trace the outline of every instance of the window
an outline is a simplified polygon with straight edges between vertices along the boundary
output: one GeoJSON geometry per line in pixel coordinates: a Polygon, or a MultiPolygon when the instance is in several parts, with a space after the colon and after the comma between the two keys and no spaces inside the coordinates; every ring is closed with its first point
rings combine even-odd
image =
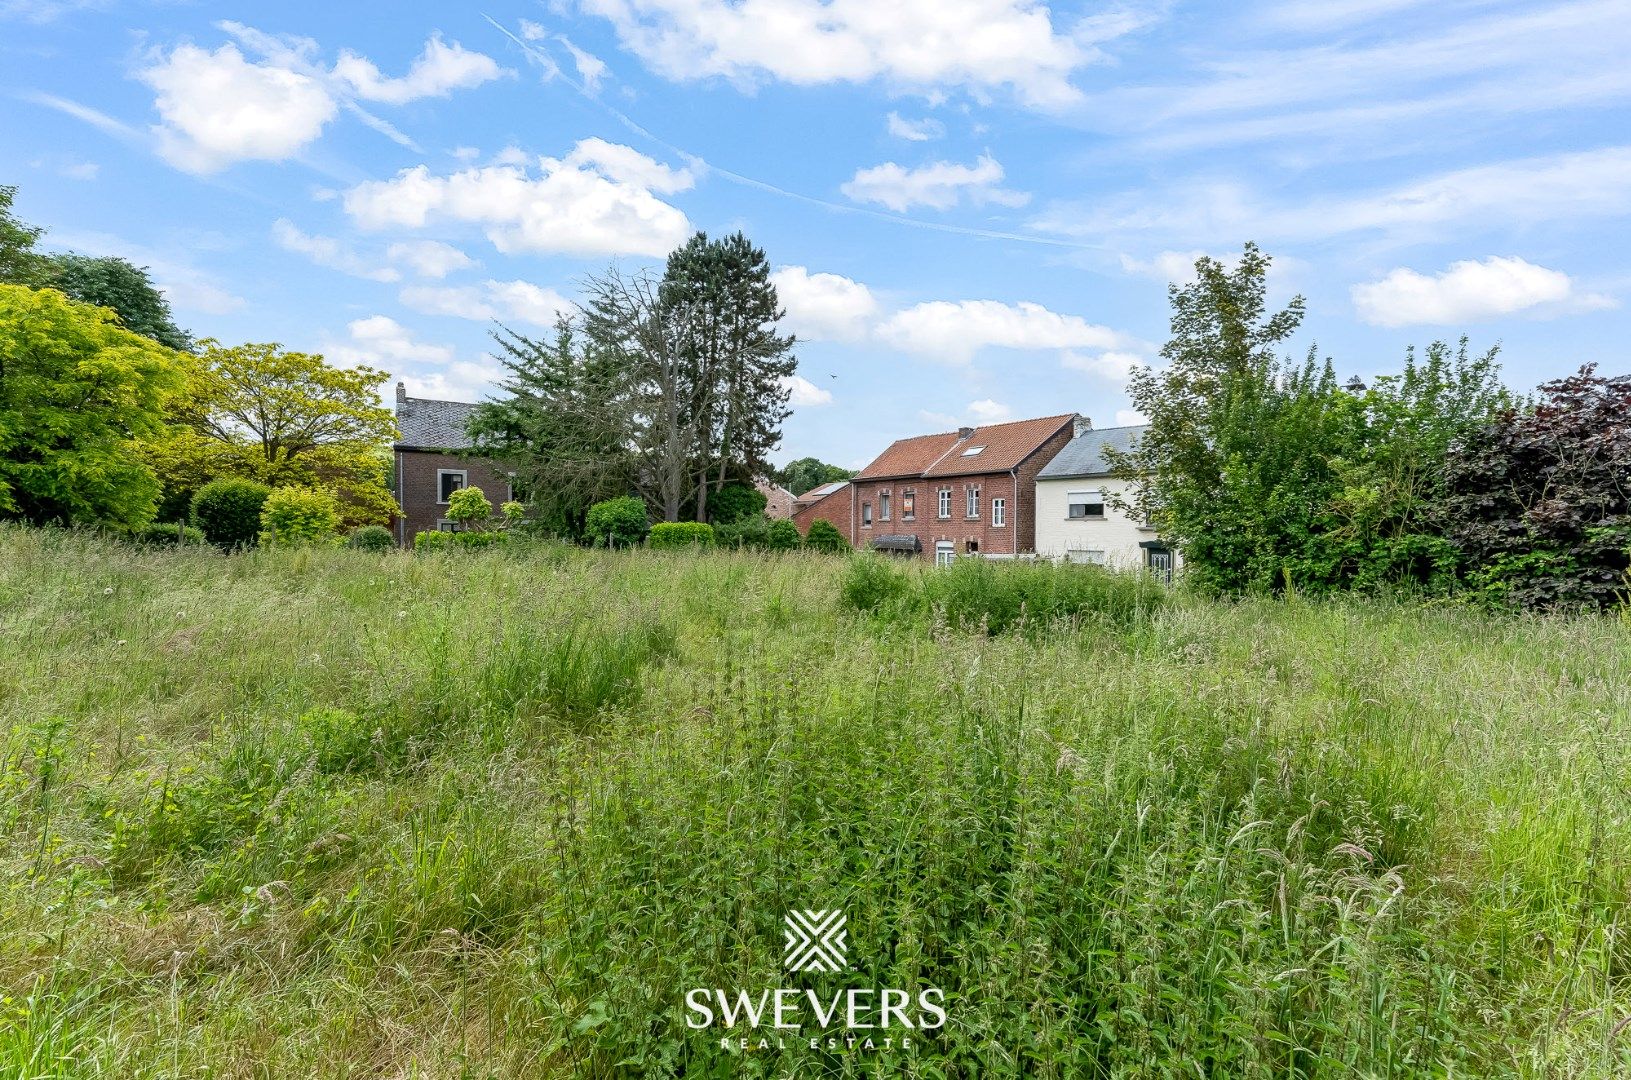
{"type": "Polygon", "coordinates": [[[950,566],[955,558],[955,549],[952,541],[937,541],[935,548],[936,566],[941,567],[950,566]]]}
{"type": "Polygon", "coordinates": [[[882,492],[879,496],[879,518],[883,521],[889,521],[891,517],[891,495],[887,492],[882,492]]]}
{"type": "Polygon", "coordinates": [[[970,518],[976,518],[980,516],[980,488],[976,486],[965,486],[967,505],[966,515],[970,518]]]}
{"type": "Polygon", "coordinates": [[[1101,565],[1106,565],[1106,554],[1104,550],[1078,549],[1066,551],[1066,561],[1070,563],[1101,565]]]}
{"type": "Polygon", "coordinates": [[[911,521],[915,519],[915,489],[904,489],[902,495],[902,503],[901,507],[903,520],[911,521]]]}
{"type": "Polygon", "coordinates": [[[449,503],[451,495],[467,486],[467,473],[463,470],[438,470],[438,503],[443,504],[449,503]]]}
{"type": "Polygon", "coordinates": [[[961,454],[962,457],[970,457],[977,456],[986,449],[986,445],[976,445],[965,449],[961,454]]]}
{"type": "Polygon", "coordinates": [[[972,538],[965,540],[965,551],[970,554],[976,554],[979,550],[979,540],[972,538]]]}
{"type": "Polygon", "coordinates": [[[1102,492],[1098,491],[1086,491],[1068,493],[1068,517],[1073,520],[1078,519],[1102,519],[1105,515],[1105,510],[1102,492]]]}
{"type": "Polygon", "coordinates": [[[863,527],[871,527],[872,523],[872,504],[869,502],[863,502],[861,506],[861,521],[863,527]]]}
{"type": "Polygon", "coordinates": [[[940,488],[938,494],[938,517],[942,519],[949,519],[951,515],[951,491],[950,487],[940,488]]]}
{"type": "Polygon", "coordinates": [[[455,532],[459,531],[458,523],[447,519],[439,519],[437,522],[437,532],[455,532]]]}
{"type": "Polygon", "coordinates": [[[994,498],[991,502],[992,520],[991,522],[994,527],[1001,527],[1005,525],[1005,499],[1001,498],[994,498]]]}

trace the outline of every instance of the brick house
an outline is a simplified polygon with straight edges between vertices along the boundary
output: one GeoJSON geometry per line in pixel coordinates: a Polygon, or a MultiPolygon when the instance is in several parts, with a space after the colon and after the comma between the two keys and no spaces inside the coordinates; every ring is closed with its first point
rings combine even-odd
{"type": "Polygon", "coordinates": [[[400,437],[393,447],[395,492],[402,511],[395,521],[396,540],[400,546],[411,546],[416,532],[453,529],[445,514],[450,495],[457,490],[469,486],[479,487],[495,507],[513,497],[510,480],[489,461],[464,455],[469,440],[465,430],[476,404],[408,397],[404,383],[396,383],[396,421],[400,437]]]}
{"type": "Polygon", "coordinates": [[[793,502],[792,519],[802,535],[807,535],[812,522],[819,519],[828,521],[853,544],[851,497],[853,493],[849,481],[836,481],[821,485],[795,498],[793,502]]]}
{"type": "Polygon", "coordinates": [[[795,499],[791,492],[777,484],[765,479],[760,479],[755,482],[756,489],[766,496],[767,503],[764,512],[765,516],[771,520],[788,519],[792,518],[795,510],[795,499]]]}
{"type": "Polygon", "coordinates": [[[838,525],[855,546],[914,555],[944,563],[961,554],[1000,559],[1032,554],[1036,551],[1036,481],[1038,473],[1077,433],[1090,429],[1090,422],[1076,413],[981,426],[897,440],[849,483],[849,525],[838,525]]]}

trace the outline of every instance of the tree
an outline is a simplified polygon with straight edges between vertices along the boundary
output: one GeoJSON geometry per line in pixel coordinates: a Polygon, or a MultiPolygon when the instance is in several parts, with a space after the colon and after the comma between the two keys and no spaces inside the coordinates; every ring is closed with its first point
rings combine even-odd
{"type": "Polygon", "coordinates": [[[321,355],[286,351],[278,344],[249,344],[227,347],[206,339],[190,369],[190,389],[175,411],[171,428],[147,445],[148,456],[158,470],[181,485],[225,475],[241,475],[277,486],[324,487],[337,493],[344,525],[386,522],[397,507],[386,485],[388,446],[396,431],[393,415],[382,404],[378,389],[388,375],[364,365],[348,369],[329,366],[321,355]]]}
{"type": "Polygon", "coordinates": [[[166,402],[184,383],[176,353],[120,327],[110,311],[72,302],[57,291],[0,284],[0,515],[36,523],[143,525],[152,519],[160,486],[154,471],[139,455],[133,441],[157,435],[163,428],[166,402]]]}
{"type": "Polygon", "coordinates": [[[695,502],[696,520],[709,520],[708,499],[733,476],[746,480],[770,473],[768,454],[780,444],[782,422],[790,415],[788,380],[795,372],[794,337],[778,335],[776,324],[783,315],[765,253],[739,232],[712,242],[701,231],[669,256],[658,295],[664,310],[682,313],[680,350],[689,368],[689,387],[702,428],[695,502]]]}
{"type": "Polygon", "coordinates": [[[762,517],[768,502],[767,496],[752,484],[735,481],[720,488],[714,497],[711,507],[710,517],[714,524],[730,524],[756,517],[762,517]]]}
{"type": "Polygon", "coordinates": [[[485,525],[492,518],[493,507],[480,487],[470,486],[453,493],[450,497],[445,516],[463,530],[485,525]]]}
{"type": "Polygon", "coordinates": [[[208,542],[229,550],[255,546],[261,529],[261,514],[271,490],[266,484],[241,478],[222,478],[207,483],[196,492],[191,501],[191,519],[208,542]]]}
{"type": "Polygon", "coordinates": [[[804,457],[793,461],[783,468],[772,472],[770,478],[796,496],[800,496],[824,484],[850,479],[855,475],[854,471],[827,464],[814,457],[804,457]]]}
{"type": "Polygon", "coordinates": [[[634,457],[629,443],[628,378],[605,353],[590,353],[572,319],[562,316],[549,339],[534,340],[503,328],[493,334],[508,374],[501,385],[506,397],[478,405],[467,429],[474,448],[515,474],[515,487],[528,493],[537,519],[566,536],[582,535],[590,505],[628,492],[633,487],[634,457]]]}
{"type": "Polygon", "coordinates": [[[1507,408],[1490,422],[1458,439],[1449,454],[1437,514],[1450,542],[1469,564],[1467,578],[1487,599],[1509,606],[1540,609],[1612,606],[1625,598],[1631,566],[1631,376],[1601,377],[1587,364],[1574,375],[1543,384],[1539,401],[1530,408],[1507,408]]]}
{"type": "Polygon", "coordinates": [[[124,327],[173,349],[187,351],[193,348],[192,337],[174,324],[168,300],[152,283],[147,270],[118,257],[95,258],[72,253],[49,256],[48,284],[75,300],[111,309],[117,313],[124,327]]]}
{"type": "Polygon", "coordinates": [[[39,285],[49,276],[50,265],[47,257],[33,250],[43,232],[43,228],[26,225],[13,216],[11,209],[17,190],[15,186],[0,186],[0,284],[39,285]]]}
{"type": "Polygon", "coordinates": [[[275,487],[268,496],[262,510],[262,530],[260,542],[267,547],[285,547],[329,544],[334,542],[340,521],[339,510],[333,492],[325,489],[290,486],[275,487]]]}

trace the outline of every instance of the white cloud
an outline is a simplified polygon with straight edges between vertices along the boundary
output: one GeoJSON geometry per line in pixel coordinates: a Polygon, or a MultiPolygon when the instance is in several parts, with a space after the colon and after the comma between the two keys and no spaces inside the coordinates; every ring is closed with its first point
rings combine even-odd
{"type": "Polygon", "coordinates": [[[1609,297],[1578,292],[1568,274],[1529,263],[1521,258],[1493,256],[1481,261],[1460,260],[1438,275],[1428,276],[1407,268],[1397,268],[1377,281],[1352,286],[1351,295],[1360,317],[1368,323],[1388,327],[1422,324],[1455,324],[1538,309],[1538,313],[1561,313],[1615,305],[1609,297]]]}
{"type": "Polygon", "coordinates": [[[1142,356],[1133,352],[1112,350],[1094,354],[1081,353],[1074,350],[1068,350],[1061,354],[1061,365],[1068,369],[1081,371],[1116,381],[1124,380],[1134,367],[1145,363],[1142,356]]]}
{"type": "Polygon", "coordinates": [[[317,138],[338,107],[334,99],[317,80],[286,68],[248,62],[234,45],[227,44],[210,53],[193,45],[181,45],[139,75],[157,93],[155,104],[163,122],[156,130],[162,157],[188,172],[211,173],[239,160],[283,161],[317,138]]]}
{"type": "Polygon", "coordinates": [[[981,348],[992,347],[1032,350],[1119,349],[1135,343],[1124,334],[1073,315],[1059,314],[1031,301],[1011,305],[989,300],[971,300],[958,302],[936,301],[922,303],[895,313],[879,327],[879,337],[899,348],[952,363],[967,364],[981,348]]]}
{"type": "Polygon", "coordinates": [[[1134,409],[1117,409],[1114,415],[1114,426],[1137,426],[1146,424],[1150,421],[1145,415],[1134,409]]]}
{"type": "Polygon", "coordinates": [[[969,416],[981,424],[991,424],[1003,422],[1012,418],[1012,411],[1010,407],[989,398],[968,403],[967,410],[969,416]]]}
{"type": "Polygon", "coordinates": [[[409,394],[448,400],[476,401],[492,390],[502,377],[502,368],[488,356],[475,361],[459,359],[453,348],[420,341],[407,329],[390,317],[375,315],[348,323],[346,340],[326,342],[323,352],[331,359],[345,366],[365,364],[388,372],[392,378],[406,382],[409,394]]]}
{"type": "Polygon", "coordinates": [[[1028,106],[1057,109],[1082,98],[1070,81],[1073,71],[1100,58],[1096,45],[1135,29],[1139,19],[1085,19],[1066,33],[1056,32],[1048,6],[1029,0],[855,0],[746,0],[583,0],[583,10],[610,19],[623,45],[657,72],[675,80],[721,76],[749,85],[765,77],[800,85],[881,80],[895,88],[924,93],[962,87],[978,95],[1007,89],[1028,106]]]}
{"type": "Polygon", "coordinates": [[[86,162],[75,162],[64,165],[59,171],[66,178],[84,181],[92,181],[99,177],[100,166],[97,162],[86,162]]]}
{"type": "Polygon", "coordinates": [[[790,403],[796,407],[818,407],[832,404],[833,396],[830,391],[820,388],[801,376],[795,374],[780,378],[782,385],[790,390],[790,403]]]}
{"type": "Polygon", "coordinates": [[[407,329],[388,316],[375,315],[348,323],[349,343],[330,347],[329,352],[343,363],[350,364],[362,363],[374,365],[407,362],[447,363],[456,355],[451,347],[418,342],[407,329]]]}
{"type": "MultiPolygon", "coordinates": [[[[1148,260],[1141,260],[1124,254],[1120,258],[1123,269],[1130,273],[1156,278],[1161,281],[1182,285],[1193,283],[1196,279],[1194,266],[1197,260],[1210,254],[1202,250],[1196,249],[1187,251],[1161,251],[1148,260]]],[[[1234,258],[1238,260],[1237,256],[1211,256],[1228,265],[1234,258]]]]}
{"type": "Polygon", "coordinates": [[[366,100],[398,105],[428,97],[445,97],[454,90],[474,88],[499,77],[504,71],[491,57],[464,49],[459,43],[447,44],[439,34],[433,34],[426,42],[422,53],[413,62],[406,77],[385,78],[373,62],[349,50],[343,50],[333,68],[333,75],[366,100]]]}
{"type": "Polygon", "coordinates": [[[520,280],[507,281],[489,280],[480,286],[439,287],[433,286],[407,286],[401,292],[399,298],[404,305],[421,313],[450,316],[477,321],[521,322],[543,327],[553,326],[560,314],[574,312],[576,308],[574,304],[553,290],[520,280]]]}
{"type": "Polygon", "coordinates": [[[803,266],[788,266],[777,270],[770,276],[786,313],[787,324],[799,337],[811,340],[853,341],[866,337],[878,310],[878,303],[867,286],[840,275],[825,273],[812,274],[803,266]]]}
{"type": "Polygon", "coordinates": [[[1029,194],[998,187],[1005,174],[1002,165],[988,155],[983,155],[971,166],[938,161],[911,170],[892,162],[857,171],[853,178],[841,186],[842,192],[855,201],[877,203],[897,212],[904,212],[916,205],[946,211],[964,200],[976,206],[991,203],[1012,207],[1022,206],[1029,201],[1029,194]]]}
{"type": "Polygon", "coordinates": [[[436,177],[423,165],[401,171],[392,180],[365,182],[346,192],[344,203],[349,214],[363,228],[422,227],[434,218],[482,224],[490,241],[502,252],[534,251],[582,255],[663,255],[683,241],[691,230],[683,212],[653,194],[685,190],[694,182],[689,170],[667,167],[625,146],[589,139],[580,141],[564,159],[539,158],[537,176],[521,165],[495,164],[436,177]]]}
{"type": "Polygon", "coordinates": [[[943,137],[945,133],[945,125],[934,118],[926,118],[911,120],[901,117],[898,113],[891,111],[887,117],[887,131],[891,136],[914,142],[929,141],[943,137]]]}
{"type": "Polygon", "coordinates": [[[454,271],[475,265],[475,261],[460,249],[440,241],[430,240],[411,240],[393,243],[387,248],[386,257],[392,262],[405,264],[420,277],[439,279],[454,271]]]}
{"type": "Polygon", "coordinates": [[[571,55],[580,80],[588,93],[596,94],[607,71],[607,65],[597,57],[583,50],[562,35],[559,40],[571,55]]]}
{"type": "Polygon", "coordinates": [[[333,238],[305,233],[288,220],[281,218],[274,222],[272,234],[275,243],[283,249],[307,256],[315,264],[368,280],[390,282],[398,280],[400,275],[393,269],[372,264],[333,238]]]}
{"type": "Polygon", "coordinates": [[[178,277],[165,277],[155,268],[155,284],[177,311],[185,312],[192,311],[215,315],[230,314],[246,307],[246,300],[219,286],[189,274],[184,274],[178,277]]]}

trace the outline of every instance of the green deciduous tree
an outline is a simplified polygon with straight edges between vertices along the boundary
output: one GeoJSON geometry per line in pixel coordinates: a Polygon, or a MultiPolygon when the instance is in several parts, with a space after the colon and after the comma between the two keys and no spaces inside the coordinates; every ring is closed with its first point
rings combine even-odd
{"type": "Polygon", "coordinates": [[[330,544],[334,542],[341,518],[334,494],[328,489],[285,486],[273,489],[262,508],[262,528],[260,543],[270,547],[283,547],[330,544]]]}
{"type": "Polygon", "coordinates": [[[124,327],[173,349],[190,350],[193,346],[192,337],[175,325],[168,300],[152,283],[147,270],[118,257],[92,257],[73,254],[49,256],[48,284],[75,300],[114,310],[124,327]]]}
{"type": "Polygon", "coordinates": [[[710,518],[714,524],[730,524],[763,515],[768,502],[767,496],[753,485],[738,480],[725,485],[716,492],[711,503],[710,518]]]}
{"type": "Polygon", "coordinates": [[[263,483],[238,477],[224,477],[205,484],[194,495],[191,501],[191,520],[201,531],[207,541],[225,549],[246,548],[256,544],[261,528],[261,514],[271,489],[263,483]]]}
{"type": "Polygon", "coordinates": [[[30,226],[15,219],[11,209],[17,190],[14,186],[0,186],[0,284],[40,285],[48,278],[50,269],[48,258],[34,249],[43,232],[43,228],[30,226]]]}
{"type": "Polygon", "coordinates": [[[593,504],[586,517],[585,538],[594,544],[612,547],[625,547],[640,543],[649,531],[650,525],[645,502],[630,495],[593,504]]]}
{"type": "Polygon", "coordinates": [[[469,486],[455,492],[450,496],[445,516],[463,529],[479,528],[489,523],[493,515],[493,507],[480,487],[469,486]]]}
{"type": "Polygon", "coordinates": [[[814,457],[804,457],[793,461],[783,468],[772,473],[771,478],[797,497],[811,490],[824,484],[853,478],[854,471],[827,464],[814,457]]]}
{"type": "Polygon", "coordinates": [[[154,517],[159,480],[137,451],[135,440],[153,437],[163,429],[166,401],[181,389],[184,380],[177,353],[120,327],[110,311],[72,302],[56,291],[0,284],[0,515],[38,523],[104,523],[138,527],[154,517]]]}
{"type": "Polygon", "coordinates": [[[242,475],[275,486],[323,487],[335,491],[346,526],[387,521],[397,507],[386,485],[389,445],[396,432],[393,415],[383,406],[378,389],[388,375],[370,367],[340,368],[329,365],[320,355],[288,351],[276,344],[249,344],[227,347],[206,339],[190,369],[189,390],[163,437],[150,440],[146,451],[155,468],[180,490],[222,475],[242,475]]]}

